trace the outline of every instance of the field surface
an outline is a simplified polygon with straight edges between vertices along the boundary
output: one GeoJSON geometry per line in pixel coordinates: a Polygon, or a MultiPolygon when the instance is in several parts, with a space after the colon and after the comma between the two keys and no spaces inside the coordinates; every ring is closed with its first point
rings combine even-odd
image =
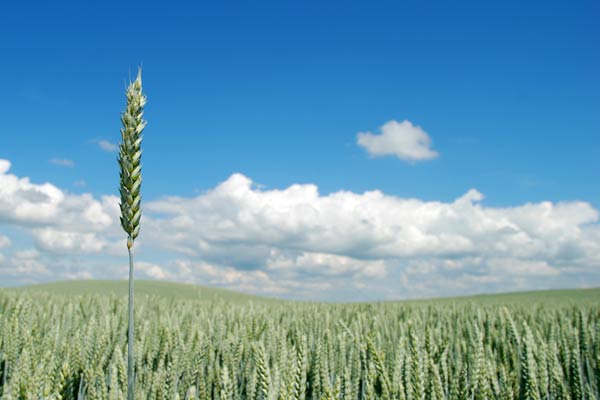
{"type": "MultiPolygon", "coordinates": [[[[136,399],[311,399],[407,399],[581,399],[600,399],[600,289],[547,291],[399,302],[335,304],[284,301],[240,294],[226,290],[160,282],[136,281],[135,333],[136,399]]],[[[3,399],[124,399],[126,388],[127,282],[97,281],[77,281],[0,290],[0,392],[3,399]]]]}

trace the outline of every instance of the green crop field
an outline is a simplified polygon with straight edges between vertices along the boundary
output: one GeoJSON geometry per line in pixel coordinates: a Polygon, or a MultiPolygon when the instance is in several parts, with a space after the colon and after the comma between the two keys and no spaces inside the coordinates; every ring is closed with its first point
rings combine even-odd
{"type": "MultiPolygon", "coordinates": [[[[353,304],[334,304],[282,301],[239,294],[228,291],[189,285],[136,281],[135,342],[136,399],[144,399],[345,399],[600,399],[600,289],[549,291],[431,300],[353,304]]],[[[3,399],[124,399],[127,387],[127,282],[81,281],[0,290],[0,386],[3,399]]]]}

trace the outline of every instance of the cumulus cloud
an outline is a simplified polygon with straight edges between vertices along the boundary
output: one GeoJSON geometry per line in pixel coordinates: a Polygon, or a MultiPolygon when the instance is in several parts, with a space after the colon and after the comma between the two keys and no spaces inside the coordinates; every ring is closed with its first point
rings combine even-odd
{"type": "Polygon", "coordinates": [[[4,174],[10,170],[11,166],[10,160],[0,159],[0,174],[4,174]]]}
{"type": "Polygon", "coordinates": [[[361,132],[357,134],[357,144],[366,149],[369,154],[376,157],[386,156],[390,155],[409,162],[424,161],[438,157],[438,153],[431,149],[431,140],[429,136],[421,127],[413,125],[410,121],[406,120],[399,122],[393,120],[384,124],[381,128],[381,134],[374,134],[370,132],[361,132]]]}
{"type": "MultiPolygon", "coordinates": [[[[530,203],[502,208],[484,206],[484,195],[473,188],[450,203],[393,197],[376,190],[359,193],[344,191],[322,195],[314,184],[294,184],[284,189],[270,190],[259,188],[245,175],[235,174],[214,188],[194,197],[172,196],[144,203],[142,230],[136,249],[140,275],[147,278],[174,280],[219,286],[255,293],[300,298],[337,300],[416,297],[461,294],[476,292],[590,285],[600,285],[600,238],[599,213],[588,203],[579,201],[530,203]]],[[[5,256],[0,275],[17,270],[34,277],[71,277],[126,278],[126,269],[122,261],[125,253],[124,238],[118,223],[118,197],[70,194],[49,183],[37,184],[9,173],[10,163],[0,160],[0,222],[22,228],[28,234],[38,253],[35,257],[5,256]]]]}
{"type": "MultiPolygon", "coordinates": [[[[554,286],[564,284],[557,277],[566,278],[575,267],[585,271],[600,284],[598,249],[598,211],[586,202],[530,203],[508,208],[485,207],[483,194],[473,189],[449,203],[397,198],[378,191],[370,191],[361,194],[343,191],[322,196],[315,185],[294,185],[282,190],[259,190],[246,176],[235,174],[214,189],[194,198],[171,197],[148,203],[145,208],[152,217],[148,219],[145,240],[153,246],[162,246],[177,253],[219,264],[229,264],[245,270],[262,270],[281,279],[301,278],[305,283],[316,277],[329,282],[353,283],[384,279],[383,285],[397,282],[396,293],[419,295],[413,280],[428,283],[427,276],[416,272],[423,271],[441,275],[434,285],[437,294],[476,291],[483,280],[497,289],[509,289],[523,280],[554,286]]],[[[572,279],[571,285],[579,285],[580,281],[572,279]]]]}
{"type": "Polygon", "coordinates": [[[386,266],[384,260],[362,260],[349,257],[323,253],[299,252],[293,256],[283,254],[279,251],[273,250],[266,263],[266,269],[273,271],[289,271],[300,272],[314,276],[328,277],[329,276],[351,276],[356,278],[367,277],[383,277],[387,275],[386,266]]]}
{"type": "Polygon", "coordinates": [[[14,253],[11,260],[12,272],[18,274],[24,274],[29,276],[42,274],[46,274],[48,271],[45,265],[41,262],[39,260],[40,253],[35,249],[25,249],[27,250],[18,251],[14,253]]]}
{"type": "Polygon", "coordinates": [[[67,231],[50,228],[32,229],[32,234],[35,239],[37,246],[43,250],[54,252],[60,252],[97,253],[101,252],[106,247],[107,243],[98,235],[94,233],[88,233],[73,231],[67,231]]]}
{"type": "Polygon", "coordinates": [[[89,194],[75,195],[66,193],[51,183],[38,184],[30,182],[29,178],[20,178],[9,173],[10,163],[5,160],[0,160],[0,222],[26,228],[40,249],[53,252],[65,252],[98,253],[108,249],[119,233],[118,218],[118,200],[116,196],[103,196],[98,199],[89,194]]]}
{"type": "Polygon", "coordinates": [[[174,276],[159,265],[148,262],[143,261],[135,263],[135,270],[143,275],[147,278],[153,279],[164,280],[173,280],[174,276]]]}
{"type": "Polygon", "coordinates": [[[59,158],[51,158],[49,161],[50,164],[66,167],[71,168],[73,168],[75,165],[74,161],[69,159],[59,158]]]}

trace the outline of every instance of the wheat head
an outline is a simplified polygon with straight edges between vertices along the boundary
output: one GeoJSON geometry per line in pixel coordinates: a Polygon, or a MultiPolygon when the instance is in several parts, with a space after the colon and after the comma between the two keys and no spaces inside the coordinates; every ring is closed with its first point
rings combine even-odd
{"type": "Polygon", "coordinates": [[[132,246],[139,233],[140,228],[141,210],[140,206],[141,200],[141,154],[142,132],[147,123],[143,118],[143,109],[146,102],[146,98],[142,91],[141,68],[136,79],[130,83],[126,91],[127,103],[126,110],[121,116],[122,127],[121,129],[122,141],[119,148],[118,162],[120,167],[120,193],[121,225],[128,236],[128,247],[132,246]]]}

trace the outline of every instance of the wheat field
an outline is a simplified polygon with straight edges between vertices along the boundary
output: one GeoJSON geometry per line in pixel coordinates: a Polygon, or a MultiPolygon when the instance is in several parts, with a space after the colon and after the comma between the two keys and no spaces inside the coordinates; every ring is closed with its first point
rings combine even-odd
{"type": "MultiPolygon", "coordinates": [[[[136,399],[294,399],[340,399],[347,400],[370,399],[599,399],[600,382],[600,289],[544,292],[425,301],[340,304],[280,301],[185,285],[139,282],[135,318],[135,345],[136,399]]],[[[126,282],[77,282],[18,289],[0,289],[0,389],[3,399],[124,399],[127,387],[127,313],[126,282]]]]}

